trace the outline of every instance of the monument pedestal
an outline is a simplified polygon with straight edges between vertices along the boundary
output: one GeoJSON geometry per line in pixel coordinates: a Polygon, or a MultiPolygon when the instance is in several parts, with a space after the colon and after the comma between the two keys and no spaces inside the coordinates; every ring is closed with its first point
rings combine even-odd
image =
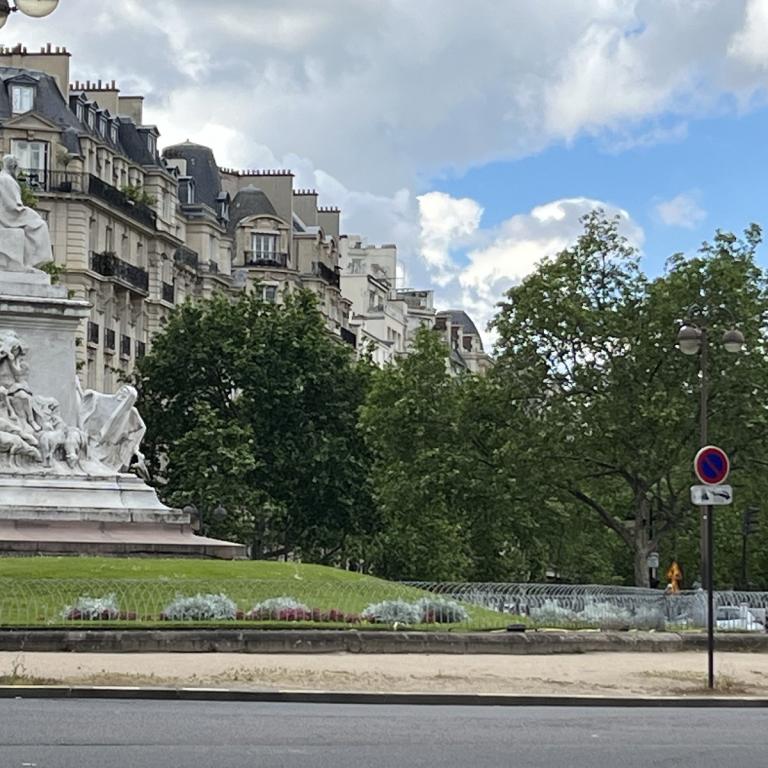
{"type": "Polygon", "coordinates": [[[73,554],[189,556],[235,559],[247,556],[244,545],[194,535],[188,514],[163,506],[155,491],[136,475],[124,473],[105,463],[112,447],[118,450],[129,440],[141,440],[119,425],[144,425],[133,407],[123,398],[90,393],[91,399],[105,401],[115,412],[104,417],[103,430],[87,429],[75,371],[75,337],[81,321],[89,315],[89,303],[67,298],[65,288],[51,285],[47,274],[36,271],[0,271],[0,554],[73,554]]]}

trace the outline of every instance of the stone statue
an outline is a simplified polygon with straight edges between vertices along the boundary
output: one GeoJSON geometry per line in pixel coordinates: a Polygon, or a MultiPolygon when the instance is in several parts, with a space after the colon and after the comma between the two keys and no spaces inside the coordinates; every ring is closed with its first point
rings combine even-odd
{"type": "Polygon", "coordinates": [[[90,456],[117,471],[128,471],[137,458],[139,463],[144,463],[139,447],[146,431],[146,426],[134,405],[138,395],[137,390],[129,385],[122,385],[116,394],[110,395],[88,390],[81,394],[80,417],[80,427],[86,435],[90,449],[90,456]]]}
{"type": "MultiPolygon", "coordinates": [[[[22,203],[20,186],[16,179],[19,164],[14,156],[6,155],[2,161],[2,170],[0,170],[0,227],[9,230],[20,230],[23,234],[23,260],[18,260],[18,254],[10,252],[16,250],[11,246],[6,245],[1,250],[6,262],[1,267],[9,271],[31,271],[53,260],[49,233],[47,224],[37,212],[22,203]]],[[[5,239],[0,236],[0,244],[5,239]]]]}
{"type": "Polygon", "coordinates": [[[0,332],[0,404],[6,407],[8,417],[13,421],[20,422],[36,432],[40,431],[41,427],[35,417],[32,404],[33,400],[33,394],[26,380],[27,368],[25,358],[27,350],[15,332],[11,331],[0,332]]]}

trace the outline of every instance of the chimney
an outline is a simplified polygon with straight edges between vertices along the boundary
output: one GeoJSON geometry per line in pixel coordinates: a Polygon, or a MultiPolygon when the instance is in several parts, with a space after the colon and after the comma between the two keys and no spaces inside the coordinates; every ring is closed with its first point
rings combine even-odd
{"type": "Polygon", "coordinates": [[[26,47],[19,44],[12,49],[4,46],[0,48],[0,66],[32,70],[43,72],[53,77],[63,97],[67,100],[70,77],[70,54],[65,47],[57,47],[53,50],[51,43],[47,43],[38,53],[29,53],[26,47]]]}

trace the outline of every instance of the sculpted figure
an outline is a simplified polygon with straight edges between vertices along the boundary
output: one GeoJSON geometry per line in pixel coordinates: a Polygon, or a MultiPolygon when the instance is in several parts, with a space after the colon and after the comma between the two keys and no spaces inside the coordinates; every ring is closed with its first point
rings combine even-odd
{"type": "Polygon", "coordinates": [[[110,395],[88,390],[81,394],[80,417],[80,426],[89,441],[89,456],[118,471],[127,471],[134,461],[134,457],[140,456],[139,447],[146,431],[146,426],[134,405],[138,395],[137,390],[129,385],[122,385],[116,394],[110,395]]]}
{"type": "Polygon", "coordinates": [[[20,187],[16,179],[19,164],[13,155],[6,155],[3,159],[0,174],[0,227],[8,229],[22,229],[25,236],[23,254],[5,254],[8,261],[4,268],[14,271],[34,269],[53,260],[48,226],[39,214],[22,203],[20,187]],[[21,257],[20,263],[17,258],[21,257]]]}
{"type": "Polygon", "coordinates": [[[5,404],[8,408],[8,414],[11,420],[18,420],[36,432],[42,428],[35,418],[33,407],[33,394],[26,379],[27,367],[24,357],[27,351],[26,347],[12,330],[0,333],[0,405],[5,404]]]}
{"type": "Polygon", "coordinates": [[[16,434],[0,430],[0,453],[8,453],[10,465],[15,468],[19,468],[17,460],[19,456],[30,459],[33,461],[40,461],[40,455],[37,449],[33,447],[22,437],[16,434]]]}
{"type": "Polygon", "coordinates": [[[79,429],[66,424],[60,414],[58,401],[53,398],[36,396],[34,402],[35,410],[40,416],[43,428],[38,441],[41,459],[45,467],[51,467],[51,459],[58,457],[63,458],[72,470],[81,458],[87,457],[87,439],[85,434],[79,429]]]}

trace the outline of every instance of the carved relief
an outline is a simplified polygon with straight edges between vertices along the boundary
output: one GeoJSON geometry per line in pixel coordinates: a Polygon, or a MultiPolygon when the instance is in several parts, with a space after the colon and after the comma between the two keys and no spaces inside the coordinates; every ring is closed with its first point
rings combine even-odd
{"type": "Polygon", "coordinates": [[[135,388],[125,385],[114,395],[80,390],[79,383],[75,382],[80,398],[78,425],[69,425],[61,416],[59,403],[55,398],[33,393],[27,381],[27,347],[14,331],[0,329],[0,472],[29,473],[52,471],[58,474],[81,474],[97,476],[125,471],[137,464],[143,467],[143,458],[138,448],[147,428],[134,406],[137,396],[135,388]]]}

